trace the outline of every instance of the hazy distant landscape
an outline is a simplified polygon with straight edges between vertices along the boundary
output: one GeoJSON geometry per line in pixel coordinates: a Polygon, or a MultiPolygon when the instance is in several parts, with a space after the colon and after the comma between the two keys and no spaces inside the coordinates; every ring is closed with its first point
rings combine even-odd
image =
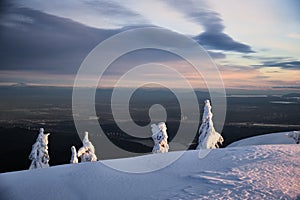
{"type": "MultiPolygon", "coordinates": [[[[0,172],[3,172],[27,169],[30,163],[28,156],[38,133],[39,127],[44,127],[46,132],[50,132],[49,142],[50,165],[56,165],[69,163],[71,153],[70,148],[73,144],[77,149],[82,145],[73,122],[72,111],[72,88],[40,87],[17,87],[0,87],[1,96],[0,103],[0,130],[2,151],[1,152],[1,157],[5,164],[1,166],[0,172]]],[[[229,91],[227,95],[227,110],[226,119],[223,130],[218,130],[223,136],[225,141],[223,147],[231,143],[240,139],[256,135],[275,132],[295,130],[300,130],[300,111],[299,113],[300,101],[299,94],[292,91],[270,91],[266,93],[263,91],[229,91]]],[[[133,95],[130,102],[130,113],[133,119],[138,125],[143,126],[148,125],[150,119],[148,115],[148,111],[151,106],[155,104],[159,104],[163,105],[167,113],[167,119],[166,123],[168,127],[169,141],[173,139],[178,129],[181,117],[179,105],[173,93],[166,89],[139,89],[133,95]]],[[[96,111],[98,116],[102,116],[99,120],[101,127],[106,135],[113,143],[126,150],[131,152],[144,153],[150,153],[153,145],[150,128],[149,131],[149,138],[140,139],[129,135],[123,132],[114,122],[110,107],[111,89],[98,89],[96,95],[96,111]]],[[[197,91],[199,106],[202,110],[204,99],[210,98],[208,92],[197,91]]],[[[187,143],[184,138],[179,138],[183,145],[190,146],[190,150],[195,148],[195,143],[187,143]]],[[[115,158],[119,155],[108,155],[104,152],[99,159],[104,159],[115,158]]],[[[198,137],[197,133],[187,133],[194,135],[196,143],[198,137]]],[[[183,123],[189,123],[188,119],[183,123]]],[[[215,120],[215,124],[220,123],[215,120]]]]}

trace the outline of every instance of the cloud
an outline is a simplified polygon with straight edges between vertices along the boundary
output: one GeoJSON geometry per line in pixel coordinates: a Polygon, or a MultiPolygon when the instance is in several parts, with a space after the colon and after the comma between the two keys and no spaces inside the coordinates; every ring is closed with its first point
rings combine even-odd
{"type": "Polygon", "coordinates": [[[200,22],[204,27],[205,31],[199,35],[195,37],[194,38],[202,45],[210,49],[222,50],[227,51],[232,51],[244,53],[252,53],[254,52],[249,45],[244,44],[236,41],[231,37],[225,33],[223,32],[225,27],[221,18],[217,12],[211,11],[206,10],[201,12],[195,13],[191,13],[192,18],[195,20],[199,20],[200,22]]]}
{"type": "Polygon", "coordinates": [[[271,78],[271,76],[262,75],[259,75],[254,77],[256,79],[264,79],[271,78]]]}
{"type": "Polygon", "coordinates": [[[174,0],[166,1],[161,1],[141,2],[129,0],[123,1],[116,0],[112,1],[103,1],[93,0],[89,1],[69,0],[64,1],[56,0],[49,2],[35,0],[21,1],[16,1],[19,6],[23,6],[57,16],[71,19],[84,24],[88,26],[103,29],[119,29],[126,26],[141,26],[148,24],[163,27],[186,34],[192,34],[197,41],[206,48],[213,50],[236,51],[234,52],[249,53],[254,52],[249,45],[237,41],[227,34],[223,32],[225,27],[219,14],[211,10],[204,0],[195,2],[193,0],[185,1],[174,0]],[[197,34],[203,31],[204,27],[204,32],[198,35],[197,34]]]}
{"type": "Polygon", "coordinates": [[[17,5],[40,11],[60,17],[67,18],[94,28],[105,29],[119,29],[128,26],[144,26],[145,24],[163,27],[175,31],[185,34],[197,34],[201,30],[201,26],[186,19],[182,13],[167,4],[163,1],[156,0],[146,1],[124,0],[113,0],[109,1],[105,0],[63,0],[65,1],[57,0],[48,1],[32,0],[27,0],[25,1],[16,1],[17,5]]]}
{"type": "Polygon", "coordinates": [[[147,1],[125,0],[114,0],[117,1],[128,9],[140,14],[142,16],[149,21],[150,24],[157,26],[163,27],[183,34],[192,35],[196,35],[203,30],[202,29],[201,25],[190,20],[185,17],[185,13],[175,8],[172,1],[167,1],[155,0],[147,1]]]}
{"type": "Polygon", "coordinates": [[[210,6],[206,4],[206,1],[195,2],[191,0],[189,1],[184,1],[175,0],[171,1],[167,1],[179,10],[185,13],[186,17],[190,20],[196,23],[201,24],[204,28],[204,32],[194,37],[195,40],[205,47],[211,50],[215,50],[232,51],[243,53],[252,53],[254,52],[249,45],[236,41],[231,37],[227,34],[223,32],[225,27],[225,26],[221,17],[217,12],[211,10],[210,6]]]}
{"type": "Polygon", "coordinates": [[[207,51],[210,56],[214,59],[225,59],[226,57],[226,55],[224,53],[211,51],[207,51]]]}
{"type": "Polygon", "coordinates": [[[234,41],[231,37],[224,33],[220,32],[209,32],[206,31],[195,38],[200,44],[209,49],[220,50],[229,51],[233,51],[243,53],[252,53],[254,52],[249,45],[248,45],[234,41]]]}
{"type": "Polygon", "coordinates": [[[289,36],[287,37],[295,39],[300,39],[300,34],[298,33],[292,33],[287,35],[289,36]]]}
{"type": "Polygon", "coordinates": [[[283,69],[300,69],[300,61],[293,61],[279,62],[275,62],[269,61],[271,62],[265,62],[261,65],[257,65],[259,66],[266,67],[279,67],[283,69]]]}
{"type": "Polygon", "coordinates": [[[256,56],[248,55],[243,55],[242,58],[246,58],[252,60],[256,60],[260,62],[261,64],[256,65],[252,65],[252,66],[257,68],[270,67],[276,67],[284,69],[299,69],[300,67],[300,61],[299,61],[292,57],[286,56],[262,56],[254,55],[256,56]]]}
{"type": "MultiPolygon", "coordinates": [[[[102,41],[113,35],[135,27],[125,27],[121,29],[98,29],[87,26],[74,21],[27,8],[21,8],[14,6],[7,8],[4,18],[0,22],[0,27],[1,31],[0,38],[0,57],[1,61],[0,70],[26,71],[44,72],[50,74],[76,74],[77,70],[84,59],[92,49],[102,41]]],[[[115,61],[105,75],[121,75],[133,66],[139,65],[149,62],[158,62],[162,63],[182,60],[182,58],[177,57],[166,52],[158,51],[153,51],[145,50],[128,54],[115,61]]],[[[226,57],[222,52],[209,51],[210,56],[214,59],[222,59],[226,57]]],[[[136,40],[144,40],[146,35],[137,35],[136,40]]]]}
{"type": "MultiPolygon", "coordinates": [[[[13,20],[15,26],[7,26],[7,22],[13,18],[7,17],[5,21],[0,22],[1,35],[0,36],[0,58],[1,60],[0,71],[19,71],[23,76],[25,71],[38,72],[40,77],[41,72],[48,74],[71,75],[76,73],[84,59],[92,49],[102,41],[115,34],[133,28],[131,27],[125,27],[121,29],[108,30],[92,28],[68,19],[51,15],[38,11],[25,8],[18,8],[12,7],[5,16],[22,16],[24,18],[31,18],[30,23],[23,20],[13,20]]],[[[170,53],[159,50],[144,49],[144,50],[128,53],[116,59],[105,73],[108,76],[119,76],[134,66],[140,65],[150,62],[157,62],[161,63],[181,60],[183,59],[170,53]]],[[[136,35],[136,41],[143,40],[148,36],[142,35],[136,35]]],[[[222,53],[214,53],[213,57],[222,57],[222,53]]],[[[111,50],[113,51],[116,46],[113,46],[111,50]]],[[[25,77],[29,77],[27,73],[25,77]]]]}
{"type": "Polygon", "coordinates": [[[285,89],[283,88],[290,89],[300,89],[300,85],[295,85],[293,86],[274,86],[271,88],[281,89],[285,89]]]}
{"type": "Polygon", "coordinates": [[[292,57],[286,56],[267,56],[251,55],[243,55],[242,58],[246,58],[252,60],[267,61],[280,61],[292,59],[292,57]]]}
{"type": "Polygon", "coordinates": [[[114,30],[104,30],[92,28],[65,18],[61,18],[38,11],[26,8],[21,8],[11,7],[6,10],[5,16],[0,20],[0,28],[1,32],[0,37],[0,57],[1,61],[0,70],[25,70],[46,71],[49,73],[66,73],[75,74],[81,63],[85,57],[97,44],[110,36],[122,31],[120,29],[114,30]]]}
{"type": "Polygon", "coordinates": [[[25,1],[14,1],[15,4],[20,7],[24,7],[43,12],[48,14],[53,15],[64,18],[67,18],[94,28],[105,29],[118,29],[127,26],[149,23],[146,19],[139,14],[125,7],[123,2],[91,0],[84,1],[80,0],[53,0],[49,1],[31,0],[27,0],[25,1]]]}

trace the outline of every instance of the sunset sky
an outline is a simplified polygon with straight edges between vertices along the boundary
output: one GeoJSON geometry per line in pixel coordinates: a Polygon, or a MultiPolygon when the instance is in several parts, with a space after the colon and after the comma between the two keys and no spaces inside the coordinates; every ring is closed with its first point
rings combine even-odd
{"type": "MultiPolygon", "coordinates": [[[[81,63],[90,51],[100,42],[120,32],[138,27],[146,27],[153,26],[162,27],[187,36],[193,39],[203,46],[211,56],[219,69],[226,88],[260,89],[289,88],[300,89],[300,2],[296,0],[258,0],[246,1],[230,0],[222,1],[216,0],[198,1],[189,0],[185,1],[175,0],[160,1],[156,0],[147,1],[121,0],[104,1],[100,0],[53,0],[49,1],[31,0],[12,0],[1,3],[0,34],[0,85],[10,85],[19,83],[31,85],[73,86],[74,78],[81,63]]],[[[201,81],[193,78],[194,72],[181,60],[166,54],[153,51],[143,51],[119,60],[106,75],[106,86],[110,86],[110,81],[116,79],[129,68],[125,66],[152,61],[160,62],[184,71],[184,75],[193,81],[192,86],[202,88],[201,81]]],[[[165,78],[176,85],[176,80],[166,74],[165,78]]],[[[127,85],[135,84],[134,81],[127,85]]],[[[86,78],[96,78],[91,76],[86,78]]]]}

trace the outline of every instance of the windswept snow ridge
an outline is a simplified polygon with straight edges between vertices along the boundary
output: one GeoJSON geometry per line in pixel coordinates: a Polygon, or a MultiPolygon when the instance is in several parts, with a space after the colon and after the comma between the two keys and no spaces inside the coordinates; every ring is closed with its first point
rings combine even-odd
{"type": "Polygon", "coordinates": [[[257,136],[252,137],[240,140],[233,143],[227,146],[228,147],[237,147],[254,145],[258,145],[275,144],[296,144],[295,140],[291,137],[290,138],[291,133],[297,132],[298,131],[295,131],[291,132],[286,132],[274,133],[257,136]]]}
{"type": "MultiPolygon", "coordinates": [[[[138,174],[126,173],[114,170],[104,165],[102,161],[59,166],[41,169],[0,174],[0,199],[41,199],[45,200],[60,199],[300,199],[300,145],[293,145],[268,145],[215,149],[211,150],[209,154],[201,160],[199,156],[199,151],[187,151],[174,163],[160,170],[149,173],[138,174]]],[[[108,160],[121,165],[130,163],[139,167],[147,166],[148,161],[159,163],[168,156],[173,156],[182,152],[170,152],[162,154],[154,154],[127,159],[108,160]]]]}

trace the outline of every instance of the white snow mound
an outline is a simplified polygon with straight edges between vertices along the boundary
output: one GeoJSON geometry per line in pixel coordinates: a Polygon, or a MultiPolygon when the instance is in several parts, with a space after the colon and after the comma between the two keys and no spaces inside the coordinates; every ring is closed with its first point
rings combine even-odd
{"type": "Polygon", "coordinates": [[[293,132],[282,132],[278,133],[274,133],[261,135],[248,138],[237,141],[227,146],[228,147],[237,147],[253,145],[257,145],[276,144],[294,144],[296,143],[294,139],[288,136],[288,135],[293,132]]]}
{"type": "MultiPolygon", "coordinates": [[[[266,145],[219,149],[212,149],[208,155],[201,159],[199,157],[199,151],[187,151],[173,164],[155,172],[140,174],[126,173],[114,170],[102,164],[109,161],[103,161],[64,165],[47,168],[0,174],[0,199],[41,199],[45,200],[60,199],[154,199],[295,199],[300,198],[300,145],[266,145]]],[[[162,154],[154,154],[126,159],[109,160],[121,165],[132,163],[132,165],[145,166],[149,160],[160,163],[167,156],[171,156],[181,152],[171,152],[162,154]]]]}

